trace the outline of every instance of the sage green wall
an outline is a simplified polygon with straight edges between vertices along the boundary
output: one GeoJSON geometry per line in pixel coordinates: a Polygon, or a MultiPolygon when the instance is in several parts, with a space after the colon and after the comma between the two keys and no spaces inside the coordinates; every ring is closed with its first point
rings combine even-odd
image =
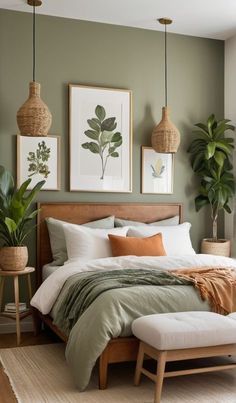
{"type": "MultiPolygon", "coordinates": [[[[43,201],[104,201],[173,202],[179,201],[184,203],[184,218],[192,223],[192,237],[195,248],[199,246],[199,241],[203,236],[210,235],[209,214],[206,210],[197,214],[194,210],[195,181],[192,174],[186,149],[192,137],[191,131],[193,123],[204,120],[213,111],[219,119],[223,117],[224,93],[224,42],[220,41],[172,34],[169,35],[169,103],[172,119],[181,132],[181,145],[175,158],[174,175],[174,195],[141,195],[140,190],[140,145],[150,145],[150,138],[153,127],[159,121],[164,99],[163,33],[146,30],[44,16],[37,16],[37,67],[36,78],[42,85],[42,97],[50,108],[53,118],[51,133],[61,135],[62,145],[61,158],[62,190],[58,192],[41,192],[39,199],[43,201]],[[132,89],[133,96],[133,194],[114,194],[69,192],[68,171],[68,83],[77,83],[100,86],[132,89]]],[[[15,172],[16,168],[16,157],[15,136],[17,129],[15,116],[17,110],[28,96],[28,84],[32,76],[31,14],[0,10],[0,163],[15,172]]],[[[30,245],[32,263],[34,259],[34,240],[31,238],[30,245]]]]}

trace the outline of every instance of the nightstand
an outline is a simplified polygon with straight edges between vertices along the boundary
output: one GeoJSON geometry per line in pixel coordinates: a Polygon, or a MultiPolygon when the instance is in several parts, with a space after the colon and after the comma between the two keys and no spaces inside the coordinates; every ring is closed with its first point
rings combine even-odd
{"type": "Polygon", "coordinates": [[[0,316],[4,316],[15,320],[16,322],[17,345],[20,345],[21,336],[20,321],[24,318],[32,314],[32,311],[29,304],[28,310],[21,313],[19,311],[19,276],[26,276],[27,280],[29,302],[32,297],[32,290],[30,274],[34,272],[35,268],[31,267],[27,267],[21,271],[12,271],[0,270],[0,280],[1,278],[0,285],[0,316]],[[2,312],[2,305],[4,286],[6,277],[11,277],[14,281],[14,296],[15,300],[14,300],[16,307],[16,313],[2,312]]]}

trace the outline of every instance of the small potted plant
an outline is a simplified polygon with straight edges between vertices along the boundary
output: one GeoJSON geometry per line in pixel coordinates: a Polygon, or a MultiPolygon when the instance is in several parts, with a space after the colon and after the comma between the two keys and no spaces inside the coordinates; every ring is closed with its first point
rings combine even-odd
{"type": "Polygon", "coordinates": [[[195,207],[198,212],[204,205],[210,205],[212,222],[212,238],[202,240],[201,252],[226,256],[230,256],[230,241],[225,239],[218,239],[218,230],[217,226],[219,211],[223,210],[230,214],[229,200],[234,196],[235,187],[234,176],[232,172],[233,166],[231,162],[234,146],[234,138],[225,137],[225,131],[232,131],[236,128],[233,125],[229,124],[230,120],[226,119],[217,121],[213,113],[209,117],[206,124],[202,123],[195,124],[198,130],[193,131],[196,137],[190,145],[188,151],[191,155],[191,164],[194,172],[198,175],[200,182],[200,186],[198,190],[198,195],[195,199],[195,207]]]}
{"type": "Polygon", "coordinates": [[[30,225],[38,210],[32,211],[30,207],[36,195],[44,185],[45,181],[38,182],[31,191],[26,191],[31,181],[31,178],[25,181],[18,190],[15,187],[14,180],[10,172],[6,170],[3,166],[0,166],[0,240],[1,244],[0,253],[0,268],[3,270],[23,270],[27,264],[28,258],[28,252],[27,248],[24,244],[25,239],[32,229],[30,225]]]}

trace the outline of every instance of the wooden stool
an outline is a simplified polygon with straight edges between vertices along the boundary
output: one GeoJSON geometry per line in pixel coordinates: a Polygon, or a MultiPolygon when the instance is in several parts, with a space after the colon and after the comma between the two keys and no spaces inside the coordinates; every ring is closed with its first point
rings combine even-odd
{"type": "Polygon", "coordinates": [[[28,297],[30,302],[32,295],[32,289],[31,284],[30,273],[34,272],[35,268],[31,267],[27,267],[21,271],[8,271],[0,270],[0,275],[1,279],[0,284],[0,315],[7,317],[16,321],[17,346],[20,344],[21,334],[20,325],[20,321],[26,317],[32,314],[32,311],[30,307],[27,311],[20,313],[19,308],[19,276],[25,275],[27,276],[28,292],[28,297]],[[14,292],[16,311],[15,313],[2,312],[2,307],[3,293],[5,281],[5,277],[10,277],[14,279],[14,292]]]}
{"type": "Polygon", "coordinates": [[[236,354],[236,313],[226,316],[227,317],[211,312],[183,312],[179,313],[158,314],[141,317],[135,320],[132,325],[133,334],[140,340],[139,350],[137,360],[134,382],[136,386],[140,384],[141,374],[145,375],[156,383],[154,403],[160,403],[162,390],[163,380],[165,377],[169,377],[207,372],[230,369],[236,367],[236,363],[222,364],[209,367],[197,368],[166,372],[165,367],[166,362],[217,356],[224,356],[236,354]],[[158,361],[156,374],[152,373],[143,367],[144,354],[158,361]]]}

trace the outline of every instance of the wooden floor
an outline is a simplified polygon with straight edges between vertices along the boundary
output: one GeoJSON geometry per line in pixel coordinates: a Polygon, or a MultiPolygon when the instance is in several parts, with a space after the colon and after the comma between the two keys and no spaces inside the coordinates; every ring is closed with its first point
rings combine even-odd
{"type": "MultiPolygon", "coordinates": [[[[21,346],[45,344],[60,342],[56,335],[48,330],[46,331],[42,331],[39,336],[35,336],[29,332],[21,334],[21,346]]],[[[2,367],[0,363],[0,403],[17,403],[17,401],[10,385],[8,378],[4,372],[2,367]]],[[[16,334],[0,334],[0,349],[5,348],[11,348],[16,347],[16,334]]]]}

